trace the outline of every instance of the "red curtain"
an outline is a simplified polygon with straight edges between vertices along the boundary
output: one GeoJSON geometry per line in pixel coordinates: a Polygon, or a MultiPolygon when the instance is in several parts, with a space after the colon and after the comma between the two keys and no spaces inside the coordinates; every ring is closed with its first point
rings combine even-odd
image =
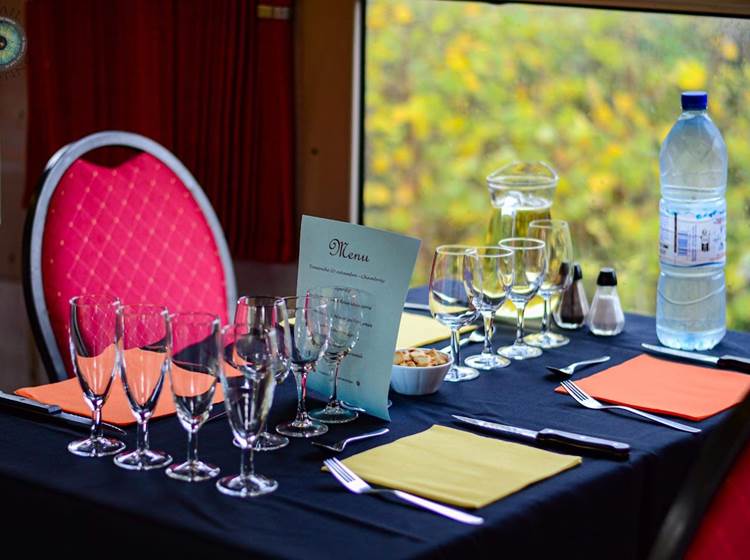
{"type": "Polygon", "coordinates": [[[114,129],[137,132],[164,144],[190,169],[211,200],[222,223],[234,257],[284,263],[296,258],[293,161],[293,59],[291,20],[288,16],[291,0],[242,0],[30,0],[27,4],[29,119],[26,202],[30,200],[47,159],[60,147],[95,131],[114,129]]]}

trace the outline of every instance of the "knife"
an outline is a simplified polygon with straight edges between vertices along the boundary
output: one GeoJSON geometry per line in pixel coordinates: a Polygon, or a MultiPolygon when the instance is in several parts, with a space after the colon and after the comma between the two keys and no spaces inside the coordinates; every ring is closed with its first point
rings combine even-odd
{"type": "Polygon", "coordinates": [[[668,355],[694,361],[709,363],[721,369],[727,369],[750,374],[750,359],[731,355],[724,355],[720,357],[693,352],[668,348],[666,347],[642,343],[641,346],[651,352],[668,355]]]}
{"type": "Polygon", "coordinates": [[[630,446],[625,443],[553,429],[545,429],[538,431],[490,422],[457,415],[451,415],[459,421],[491,431],[538,443],[547,443],[569,448],[584,449],[597,452],[618,459],[627,459],[630,451],[630,446]]]}
{"type": "MultiPolygon", "coordinates": [[[[43,417],[53,422],[66,424],[78,428],[90,429],[92,421],[90,417],[85,417],[65,412],[57,405],[42,403],[29,398],[7,393],[0,391],[0,409],[14,411],[23,413],[27,413],[36,417],[43,417]]],[[[114,425],[103,422],[101,424],[103,429],[120,436],[128,435],[126,431],[114,425]]]]}
{"type": "Polygon", "coordinates": [[[403,308],[407,310],[414,310],[419,311],[430,312],[430,308],[429,305],[425,304],[410,302],[404,302],[403,308]]]}

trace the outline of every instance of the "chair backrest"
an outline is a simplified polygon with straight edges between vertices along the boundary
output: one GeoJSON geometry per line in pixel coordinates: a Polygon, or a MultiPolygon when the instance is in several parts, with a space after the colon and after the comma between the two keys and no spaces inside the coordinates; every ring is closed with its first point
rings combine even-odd
{"type": "Polygon", "coordinates": [[[118,131],[108,131],[92,134],[59,150],[47,164],[35,202],[28,214],[24,239],[23,283],[27,310],[44,364],[52,380],[64,379],[72,375],[68,345],[69,299],[79,294],[109,294],[117,296],[125,303],[151,302],[166,305],[170,311],[208,311],[216,313],[226,322],[236,299],[236,286],[231,257],[219,222],[208,200],[192,175],[172,153],[158,143],[137,134],[118,131]],[[141,152],[116,167],[103,167],[81,159],[86,153],[105,147],[124,147],[141,152]]]}
{"type": "Polygon", "coordinates": [[[725,560],[743,559],[750,557],[750,465],[750,392],[740,404],[732,410],[728,417],[707,439],[667,515],[649,556],[650,560],[669,560],[686,558],[692,560],[711,560],[718,558],[725,560]]]}

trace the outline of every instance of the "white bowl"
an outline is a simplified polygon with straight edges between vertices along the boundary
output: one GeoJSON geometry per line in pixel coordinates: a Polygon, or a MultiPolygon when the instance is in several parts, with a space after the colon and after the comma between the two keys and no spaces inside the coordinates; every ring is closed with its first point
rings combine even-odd
{"type": "Polygon", "coordinates": [[[392,374],[390,384],[394,391],[404,395],[427,395],[435,393],[440,387],[445,376],[453,363],[451,355],[445,354],[448,358],[448,362],[440,365],[423,367],[412,367],[396,365],[392,365],[392,374]]]}

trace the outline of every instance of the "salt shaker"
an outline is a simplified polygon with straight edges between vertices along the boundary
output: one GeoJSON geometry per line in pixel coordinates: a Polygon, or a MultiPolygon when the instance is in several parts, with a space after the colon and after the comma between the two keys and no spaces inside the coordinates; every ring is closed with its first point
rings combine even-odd
{"type": "Polygon", "coordinates": [[[625,318],[616,288],[617,284],[616,274],[614,268],[602,268],[597,279],[597,288],[588,315],[588,325],[591,332],[596,335],[603,336],[611,336],[619,334],[623,330],[625,323],[625,318]]]}
{"type": "Polygon", "coordinates": [[[589,311],[589,305],[582,279],[582,270],[580,264],[574,263],[572,282],[563,292],[560,299],[560,303],[554,313],[555,322],[558,327],[565,329],[572,330],[581,328],[585,323],[586,317],[589,311]]]}

